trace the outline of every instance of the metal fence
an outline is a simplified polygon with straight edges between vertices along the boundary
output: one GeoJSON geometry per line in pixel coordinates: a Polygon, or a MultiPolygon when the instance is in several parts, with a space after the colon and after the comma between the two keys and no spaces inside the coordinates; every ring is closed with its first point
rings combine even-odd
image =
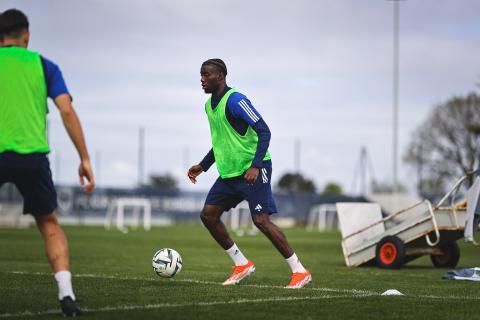
{"type": "MultiPolygon", "coordinates": [[[[58,202],[58,214],[61,221],[65,223],[78,224],[89,224],[100,225],[104,224],[109,214],[111,219],[119,200],[135,203],[135,201],[125,201],[125,199],[142,199],[148,201],[152,225],[163,224],[169,221],[173,223],[186,222],[200,223],[199,215],[206,197],[206,192],[194,192],[175,190],[162,190],[147,188],[97,188],[93,194],[86,194],[80,187],[62,186],[57,186],[58,202]]],[[[312,209],[321,204],[333,204],[337,202],[365,202],[365,198],[359,197],[323,195],[304,193],[276,193],[274,195],[279,212],[273,217],[278,218],[288,218],[298,225],[306,225],[312,209]]],[[[0,215],[7,215],[7,205],[16,205],[17,210],[23,199],[14,186],[7,184],[0,189],[0,215]]],[[[127,205],[122,208],[124,219],[137,221],[139,217],[138,206],[132,205],[127,205]]]]}

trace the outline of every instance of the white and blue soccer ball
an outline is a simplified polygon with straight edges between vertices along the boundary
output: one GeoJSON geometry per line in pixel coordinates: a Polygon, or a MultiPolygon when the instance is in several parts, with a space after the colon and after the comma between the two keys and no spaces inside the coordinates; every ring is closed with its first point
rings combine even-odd
{"type": "Polygon", "coordinates": [[[153,255],[152,262],[152,266],[154,271],[158,276],[166,278],[172,278],[181,271],[182,267],[182,259],[180,255],[176,250],[169,248],[164,248],[159,250],[153,255]]]}

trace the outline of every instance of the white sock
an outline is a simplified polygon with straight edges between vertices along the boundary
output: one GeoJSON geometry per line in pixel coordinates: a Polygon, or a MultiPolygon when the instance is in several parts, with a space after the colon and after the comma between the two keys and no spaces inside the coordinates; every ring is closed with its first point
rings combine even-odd
{"type": "Polygon", "coordinates": [[[64,297],[69,296],[75,301],[76,299],[74,294],[73,291],[71,280],[71,274],[68,270],[64,270],[58,272],[54,275],[58,285],[59,293],[59,300],[62,300],[64,297]]]}
{"type": "Polygon", "coordinates": [[[306,270],[301,263],[295,253],[292,256],[287,259],[286,260],[292,271],[292,273],[296,273],[298,272],[303,273],[307,272],[306,270]]]}
{"type": "Polygon", "coordinates": [[[227,253],[233,261],[236,266],[244,265],[248,263],[248,261],[246,258],[239,249],[235,243],[232,247],[226,250],[227,253]]]}

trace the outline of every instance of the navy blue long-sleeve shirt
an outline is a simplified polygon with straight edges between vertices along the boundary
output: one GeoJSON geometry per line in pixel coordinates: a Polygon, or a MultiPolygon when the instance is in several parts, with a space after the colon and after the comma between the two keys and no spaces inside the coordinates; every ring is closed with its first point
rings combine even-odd
{"type": "MultiPolygon", "coordinates": [[[[253,106],[246,96],[238,92],[233,92],[227,100],[226,113],[226,117],[232,127],[241,135],[245,135],[249,125],[258,134],[258,142],[256,152],[252,163],[252,167],[261,168],[263,159],[266,155],[271,137],[271,133],[269,128],[258,112],[253,106]]],[[[200,163],[204,171],[207,171],[215,161],[214,153],[212,148],[203,159],[200,163]]],[[[216,99],[212,98],[211,102],[212,108],[216,108],[220,100],[231,87],[226,87],[222,95],[216,99]]]]}

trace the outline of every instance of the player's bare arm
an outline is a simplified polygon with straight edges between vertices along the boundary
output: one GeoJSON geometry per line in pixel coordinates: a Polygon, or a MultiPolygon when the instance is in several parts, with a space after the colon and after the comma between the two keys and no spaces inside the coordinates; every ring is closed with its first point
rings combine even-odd
{"type": "Polygon", "coordinates": [[[91,166],[89,154],[86,145],[80,121],[72,105],[70,95],[66,94],[61,94],[54,99],[55,103],[59,110],[62,118],[63,123],[80,157],[80,163],[78,171],[81,186],[85,186],[85,178],[88,182],[84,189],[87,192],[91,192],[95,187],[95,183],[93,171],[91,166]]]}

